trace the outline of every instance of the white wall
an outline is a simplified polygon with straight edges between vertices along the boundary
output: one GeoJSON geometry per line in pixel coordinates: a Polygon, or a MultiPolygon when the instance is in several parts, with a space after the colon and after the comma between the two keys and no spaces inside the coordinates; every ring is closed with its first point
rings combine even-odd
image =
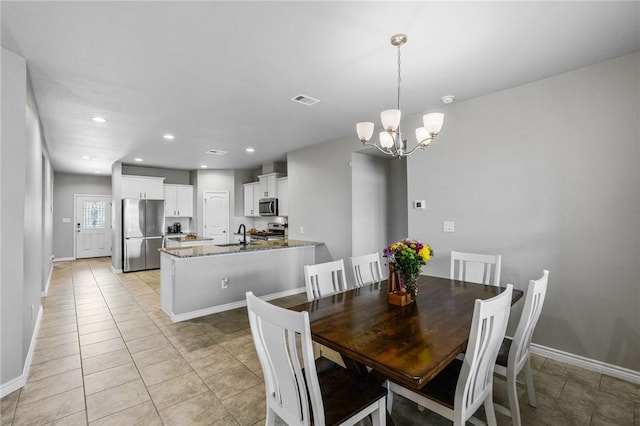
{"type": "Polygon", "coordinates": [[[75,228],[74,195],[78,194],[95,195],[111,195],[111,177],[107,176],[84,175],[61,173],[56,172],[55,177],[54,194],[53,198],[54,202],[53,222],[55,225],[53,229],[53,253],[56,258],[61,259],[71,258],[75,257],[74,248],[75,228]],[[72,221],[68,223],[63,223],[63,218],[68,218],[72,221]]]}
{"type": "Polygon", "coordinates": [[[29,81],[25,59],[2,48],[1,70],[2,86],[2,141],[0,149],[0,312],[0,397],[24,385],[26,381],[26,363],[29,352],[33,350],[32,341],[41,305],[40,298],[51,268],[51,220],[50,207],[52,198],[51,187],[52,177],[50,161],[45,145],[38,113],[29,81]]]}
{"type": "MultiPolygon", "coordinates": [[[[199,170],[195,172],[195,180],[193,183],[196,187],[195,203],[196,207],[192,224],[195,223],[195,228],[198,235],[204,235],[203,223],[204,207],[204,192],[225,191],[229,193],[229,213],[230,225],[233,219],[235,208],[235,181],[234,170],[199,170]]],[[[231,234],[234,230],[230,229],[231,234]]]]}
{"type": "MultiPolygon", "coordinates": [[[[539,344],[640,372],[640,170],[638,166],[640,153],[640,55],[634,54],[451,106],[445,111],[447,120],[440,136],[425,153],[415,154],[408,162],[408,200],[426,199],[427,210],[409,210],[409,235],[433,245],[436,257],[424,270],[432,275],[449,276],[449,250],[503,254],[503,283],[511,282],[524,290],[529,280],[540,277],[544,267],[550,270],[549,288],[545,306],[533,340],[539,344]],[[442,233],[442,220],[455,220],[455,233],[442,233]]],[[[419,116],[402,123],[405,128],[418,127],[419,116]]]]}

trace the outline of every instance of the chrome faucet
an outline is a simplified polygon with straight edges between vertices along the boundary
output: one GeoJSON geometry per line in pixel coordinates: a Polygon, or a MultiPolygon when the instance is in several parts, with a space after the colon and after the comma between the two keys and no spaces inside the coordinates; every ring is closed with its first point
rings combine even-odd
{"type": "Polygon", "coordinates": [[[243,240],[239,243],[242,245],[247,245],[246,234],[246,226],[243,224],[241,224],[237,232],[239,234],[241,231],[242,229],[243,236],[243,240]]]}

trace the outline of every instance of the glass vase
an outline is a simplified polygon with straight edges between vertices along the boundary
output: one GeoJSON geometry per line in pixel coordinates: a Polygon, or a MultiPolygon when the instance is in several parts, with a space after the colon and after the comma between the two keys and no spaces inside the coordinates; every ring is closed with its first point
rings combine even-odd
{"type": "Polygon", "coordinates": [[[415,300],[418,290],[418,276],[414,274],[406,274],[399,270],[398,277],[398,283],[401,293],[405,293],[409,294],[412,300],[415,300]]]}

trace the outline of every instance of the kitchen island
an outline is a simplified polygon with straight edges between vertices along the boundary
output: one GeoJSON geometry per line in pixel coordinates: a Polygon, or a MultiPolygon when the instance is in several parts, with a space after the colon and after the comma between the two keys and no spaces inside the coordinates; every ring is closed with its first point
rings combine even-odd
{"type": "Polygon", "coordinates": [[[305,264],[315,264],[315,247],[323,243],[297,240],[277,240],[271,241],[252,242],[247,245],[233,244],[223,245],[210,245],[161,249],[161,277],[160,296],[162,310],[175,322],[181,321],[241,307],[246,305],[245,295],[246,291],[253,291],[255,295],[267,300],[305,292],[303,268],[305,264]]]}

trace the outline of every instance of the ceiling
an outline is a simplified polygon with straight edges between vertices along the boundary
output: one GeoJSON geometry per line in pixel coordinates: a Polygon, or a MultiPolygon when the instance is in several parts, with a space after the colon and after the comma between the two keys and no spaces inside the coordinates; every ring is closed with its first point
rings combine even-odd
{"type": "Polygon", "coordinates": [[[379,111],[396,106],[397,50],[388,42],[392,33],[407,33],[409,41],[402,49],[402,108],[404,117],[442,109],[441,96],[452,95],[460,102],[640,50],[640,2],[277,2],[87,1],[1,1],[1,45],[26,59],[54,171],[110,174],[113,161],[146,166],[190,170],[206,165],[212,169],[257,168],[260,164],[284,159],[287,152],[328,140],[354,135],[357,121],[379,121],[379,111]],[[289,101],[299,93],[321,100],[315,106],[305,106],[289,101]],[[229,151],[224,157],[205,154],[208,148],[229,151]],[[105,116],[107,123],[93,123],[93,116],[105,116]],[[166,132],[176,136],[171,142],[162,138],[166,132]],[[246,147],[254,147],[255,153],[244,152],[246,147]]]}

